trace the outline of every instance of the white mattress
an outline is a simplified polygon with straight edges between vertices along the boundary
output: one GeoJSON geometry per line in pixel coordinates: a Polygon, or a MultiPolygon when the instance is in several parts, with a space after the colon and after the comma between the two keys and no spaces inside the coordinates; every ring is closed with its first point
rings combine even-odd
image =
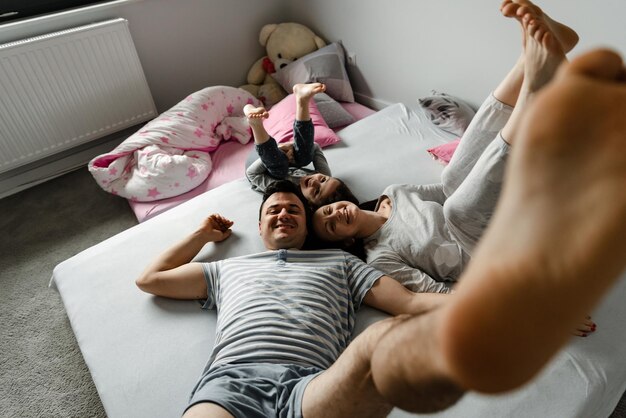
{"type": "MultiPolygon", "coordinates": [[[[218,245],[208,244],[196,259],[205,260],[234,256],[264,250],[258,235],[258,209],[261,199],[243,179],[223,185],[90,248],[58,265],[53,272],[53,282],[61,295],[72,327],[109,418],[179,417],[186,405],[189,395],[203,368],[213,345],[216,319],[215,313],[201,310],[198,302],[169,300],[144,294],[135,287],[134,280],[154,257],[196,228],[204,217],[213,212],[219,212],[235,221],[233,236],[218,245]]],[[[536,381],[506,396],[490,397],[468,394],[456,405],[443,413],[423,416],[460,417],[608,417],[626,388],[626,302],[626,280],[622,280],[593,315],[598,327],[596,333],[587,338],[576,338],[558,355],[536,381]]],[[[425,149],[453,139],[430,124],[418,108],[412,109],[398,103],[352,125],[340,132],[343,142],[325,151],[334,174],[346,181],[361,200],[376,199],[386,185],[394,183],[430,183],[438,181],[442,166],[432,160],[425,149]]],[[[358,330],[385,315],[366,307],[358,313],[358,330]]],[[[391,417],[411,416],[405,412],[393,410],[391,417]]]]}

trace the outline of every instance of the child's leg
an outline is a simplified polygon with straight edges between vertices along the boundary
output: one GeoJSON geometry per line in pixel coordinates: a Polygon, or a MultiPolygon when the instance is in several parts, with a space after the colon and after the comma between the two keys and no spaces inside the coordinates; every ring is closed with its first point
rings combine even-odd
{"type": "Polygon", "coordinates": [[[255,148],[260,158],[270,175],[277,178],[283,178],[287,177],[289,164],[287,156],[279,149],[276,142],[267,132],[264,127],[262,120],[268,117],[269,114],[264,107],[255,107],[249,104],[243,109],[245,115],[248,119],[249,124],[252,130],[255,143],[255,148]]]}
{"type": "Polygon", "coordinates": [[[293,88],[296,104],[296,117],[294,123],[294,165],[300,167],[308,165],[313,160],[314,142],[314,127],[310,117],[309,106],[311,98],[316,94],[325,91],[325,85],[320,83],[311,83],[309,84],[296,84],[293,88]]]}

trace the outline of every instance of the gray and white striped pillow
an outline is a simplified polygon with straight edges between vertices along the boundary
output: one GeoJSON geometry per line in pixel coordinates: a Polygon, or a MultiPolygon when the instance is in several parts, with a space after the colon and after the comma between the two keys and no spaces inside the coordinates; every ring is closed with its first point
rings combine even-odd
{"type": "Polygon", "coordinates": [[[443,130],[454,134],[461,137],[475,114],[474,109],[468,104],[459,98],[433,90],[429,96],[418,99],[418,102],[425,111],[431,122],[443,130]]]}

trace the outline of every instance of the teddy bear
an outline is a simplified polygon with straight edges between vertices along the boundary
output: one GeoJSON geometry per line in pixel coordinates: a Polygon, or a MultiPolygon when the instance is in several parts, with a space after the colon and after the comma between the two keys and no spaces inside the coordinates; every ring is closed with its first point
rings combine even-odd
{"type": "Polygon", "coordinates": [[[271,74],[295,60],[319,49],[326,45],[325,41],[303,24],[289,22],[276,24],[267,24],[260,30],[259,43],[266,48],[267,55],[254,62],[247,75],[247,84],[239,87],[249,92],[263,102],[264,106],[269,107],[283,99],[287,95],[285,91],[273,78],[271,74]]]}

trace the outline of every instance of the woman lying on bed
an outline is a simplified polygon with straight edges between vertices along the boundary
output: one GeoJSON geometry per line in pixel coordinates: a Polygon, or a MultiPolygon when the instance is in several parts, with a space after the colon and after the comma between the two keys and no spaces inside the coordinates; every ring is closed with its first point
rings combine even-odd
{"type": "Polygon", "coordinates": [[[255,107],[249,104],[243,109],[253,133],[255,144],[255,149],[260,158],[253,162],[246,170],[246,176],[254,190],[264,193],[269,186],[278,180],[285,179],[299,186],[304,196],[312,206],[317,207],[335,201],[344,200],[358,204],[358,200],[341,180],[332,177],[329,165],[319,145],[314,143],[314,128],[309,111],[309,104],[314,95],[325,91],[325,85],[321,83],[311,83],[307,84],[296,84],[293,88],[294,97],[296,101],[296,112],[293,131],[294,142],[278,145],[265,129],[262,120],[270,115],[264,107],[255,107]],[[305,167],[313,162],[314,170],[310,170],[305,167]]]}
{"type": "MultiPolygon", "coordinates": [[[[514,146],[515,135],[520,115],[535,92],[550,80],[561,60],[553,57],[545,49],[531,50],[527,48],[510,71],[482,105],[464,134],[449,164],[442,173],[442,183],[429,185],[392,185],[386,188],[373,210],[364,210],[349,202],[337,202],[320,207],[314,214],[313,225],[316,235],[323,240],[351,244],[356,240],[363,240],[367,262],[400,282],[413,291],[430,292],[448,292],[470,260],[473,249],[490,221],[500,194],[505,166],[510,146],[514,146]]],[[[564,52],[571,50],[578,41],[578,35],[573,30],[549,19],[551,28],[564,52]]]]}

